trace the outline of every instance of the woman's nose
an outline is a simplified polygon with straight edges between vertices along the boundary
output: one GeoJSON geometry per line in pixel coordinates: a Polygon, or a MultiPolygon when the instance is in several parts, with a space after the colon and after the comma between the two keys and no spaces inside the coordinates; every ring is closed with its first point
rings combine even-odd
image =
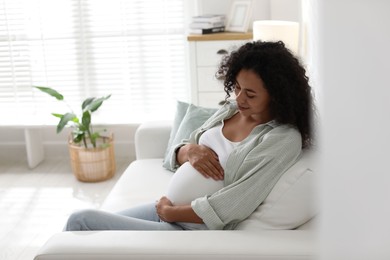
{"type": "Polygon", "coordinates": [[[237,92],[235,93],[236,97],[236,101],[244,101],[243,96],[245,95],[242,95],[242,91],[237,92]]]}

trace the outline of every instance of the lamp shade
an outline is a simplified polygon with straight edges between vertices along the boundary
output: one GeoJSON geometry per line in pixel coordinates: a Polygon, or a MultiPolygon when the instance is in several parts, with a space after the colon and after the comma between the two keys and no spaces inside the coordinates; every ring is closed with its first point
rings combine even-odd
{"type": "Polygon", "coordinates": [[[261,20],[259,21],[254,21],[253,26],[253,40],[272,41],[283,41],[287,48],[294,52],[296,54],[298,54],[299,38],[299,23],[297,22],[286,21],[266,20],[261,20]]]}

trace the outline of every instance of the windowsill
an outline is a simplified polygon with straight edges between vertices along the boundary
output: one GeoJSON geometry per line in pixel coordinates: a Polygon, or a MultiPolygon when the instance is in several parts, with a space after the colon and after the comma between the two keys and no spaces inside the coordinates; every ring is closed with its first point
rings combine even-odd
{"type": "MultiPolygon", "coordinates": [[[[58,119],[53,116],[49,114],[47,116],[29,115],[23,115],[15,114],[17,115],[7,116],[2,115],[0,118],[0,127],[17,128],[35,128],[50,127],[58,125],[58,119]]],[[[156,118],[151,116],[150,117],[136,118],[122,118],[104,115],[93,115],[92,120],[92,124],[95,126],[110,126],[133,125],[140,124],[147,121],[156,121],[173,120],[173,118],[165,117],[156,118]]]]}

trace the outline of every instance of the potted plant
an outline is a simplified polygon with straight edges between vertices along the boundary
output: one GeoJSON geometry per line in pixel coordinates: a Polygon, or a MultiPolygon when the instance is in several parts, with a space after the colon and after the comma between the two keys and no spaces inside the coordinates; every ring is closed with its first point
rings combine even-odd
{"type": "Polygon", "coordinates": [[[101,132],[94,129],[92,123],[92,113],[98,110],[105,100],[109,99],[111,95],[98,98],[92,97],[85,99],[81,105],[81,115],[77,115],[64,100],[64,96],[57,91],[49,87],[33,86],[37,89],[55,98],[59,101],[64,102],[71,111],[63,114],[53,113],[51,114],[59,119],[56,130],[58,134],[67,126],[73,127],[68,143],[72,169],[74,174],[78,180],[86,182],[94,182],[106,180],[114,176],[115,172],[115,163],[113,135],[102,135],[101,132]]]}

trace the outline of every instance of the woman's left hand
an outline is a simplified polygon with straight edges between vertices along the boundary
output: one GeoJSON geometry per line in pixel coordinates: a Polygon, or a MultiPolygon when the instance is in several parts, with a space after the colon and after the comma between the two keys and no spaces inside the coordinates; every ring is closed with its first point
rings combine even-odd
{"type": "Polygon", "coordinates": [[[161,220],[165,221],[166,222],[173,222],[170,217],[169,212],[169,208],[170,210],[173,206],[172,202],[166,197],[164,195],[160,200],[156,202],[156,211],[161,220]]]}
{"type": "Polygon", "coordinates": [[[167,197],[163,196],[160,200],[156,202],[156,210],[157,214],[161,220],[169,223],[176,222],[202,223],[203,223],[203,220],[195,213],[190,204],[186,205],[173,205],[172,203],[167,197]]]}

